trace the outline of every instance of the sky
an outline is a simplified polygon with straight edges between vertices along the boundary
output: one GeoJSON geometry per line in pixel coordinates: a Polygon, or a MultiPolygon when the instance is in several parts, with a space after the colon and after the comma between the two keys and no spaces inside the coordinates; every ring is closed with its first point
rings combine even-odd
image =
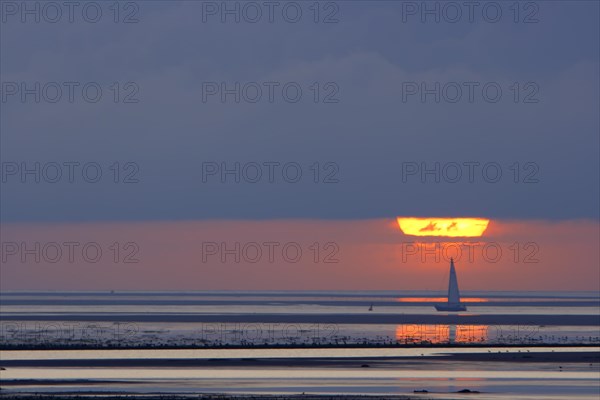
{"type": "Polygon", "coordinates": [[[0,6],[0,183],[0,222],[3,289],[304,289],[427,289],[449,263],[403,259],[401,254],[415,238],[403,235],[395,222],[396,216],[489,218],[492,222],[483,239],[497,243],[507,255],[518,241],[519,261],[456,263],[466,288],[497,290],[599,290],[598,250],[600,207],[600,42],[600,5],[594,1],[556,1],[484,2],[470,10],[461,2],[426,2],[386,1],[282,2],[270,9],[263,2],[137,1],[120,3],[116,9],[108,2],[86,2],[71,11],[59,3],[1,1],[0,6]],[[341,261],[324,269],[320,263],[300,261],[282,272],[272,265],[201,261],[207,243],[258,243],[283,240],[299,244],[307,255],[318,241],[320,259],[337,244],[341,261]],[[80,271],[70,262],[40,263],[12,255],[14,242],[29,245],[80,241],[87,237],[112,256],[111,243],[119,241],[119,260],[136,245],[142,261],[121,270],[122,262],[84,262],[80,271]],[[536,243],[542,263],[520,263],[528,243],[536,243]]]}
{"type": "Polygon", "coordinates": [[[360,220],[292,220],[137,222],[61,224],[8,224],[3,231],[3,275],[0,288],[7,290],[317,290],[426,290],[443,291],[447,289],[450,258],[454,259],[461,289],[467,291],[555,291],[600,291],[599,265],[597,223],[584,221],[548,222],[492,221],[482,238],[428,238],[403,235],[394,219],[364,219],[360,220]]]}

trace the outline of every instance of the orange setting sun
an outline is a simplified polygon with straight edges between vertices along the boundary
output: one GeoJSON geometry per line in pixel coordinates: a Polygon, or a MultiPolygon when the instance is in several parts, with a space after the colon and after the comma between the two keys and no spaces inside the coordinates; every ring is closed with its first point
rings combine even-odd
{"type": "Polygon", "coordinates": [[[425,218],[403,217],[397,217],[397,221],[402,232],[407,235],[418,236],[433,236],[456,237],[481,237],[489,224],[489,219],[475,218],[425,218]]]}

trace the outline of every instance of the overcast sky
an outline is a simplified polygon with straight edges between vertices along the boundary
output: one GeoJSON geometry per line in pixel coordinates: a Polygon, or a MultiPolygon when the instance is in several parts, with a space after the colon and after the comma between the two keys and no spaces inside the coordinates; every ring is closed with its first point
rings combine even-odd
{"type": "Polygon", "coordinates": [[[283,2],[274,11],[272,23],[262,2],[256,2],[263,14],[258,23],[250,23],[256,9],[242,9],[239,24],[216,3],[141,1],[122,6],[117,19],[107,3],[98,2],[103,13],[97,24],[84,20],[81,9],[74,10],[74,22],[69,23],[66,8],[57,24],[45,20],[54,18],[53,9],[40,10],[40,23],[3,5],[0,46],[2,83],[1,150],[3,172],[1,219],[5,222],[314,218],[319,219],[392,218],[397,215],[446,216],[476,216],[507,219],[597,219],[599,215],[599,3],[594,1],[539,1],[515,11],[507,1],[473,9],[473,22],[466,7],[454,24],[455,10],[442,8],[439,21],[410,7],[422,2],[360,1],[321,2],[316,16],[313,2],[298,2],[283,15],[283,2]],[[37,161],[43,170],[38,184],[32,174],[21,176],[23,166],[33,169],[37,161]],[[232,89],[240,83],[240,102],[231,93],[221,100],[221,83],[232,89]],[[232,168],[240,162],[240,184],[233,174],[220,176],[221,167],[232,168]],[[34,88],[39,81],[41,101],[21,90],[34,88]],[[439,162],[439,183],[434,173],[421,176],[422,168],[434,169],[439,162]],[[75,82],[73,102],[69,101],[65,82],[75,82]],[[64,163],[76,162],[72,183],[64,163]],[[53,184],[56,163],[62,166],[62,177],[53,184]],[[439,100],[421,89],[434,89],[439,82],[439,100]],[[102,99],[92,103],[96,86],[102,88],[102,99]],[[55,104],[56,92],[53,81],[65,90],[55,104]],[[291,22],[298,7],[303,11],[298,23],[291,22]],[[495,5],[499,5],[502,15],[494,22],[495,5]],[[85,99],[80,91],[86,84],[91,88],[85,99]],[[256,86],[263,88],[262,97],[256,101],[256,86]],[[103,176],[93,182],[98,165],[103,176]],[[82,177],[82,165],[92,163],[82,177]],[[268,84],[273,88],[273,98],[269,100],[268,84]],[[296,103],[296,88],[303,90],[296,103]]]}

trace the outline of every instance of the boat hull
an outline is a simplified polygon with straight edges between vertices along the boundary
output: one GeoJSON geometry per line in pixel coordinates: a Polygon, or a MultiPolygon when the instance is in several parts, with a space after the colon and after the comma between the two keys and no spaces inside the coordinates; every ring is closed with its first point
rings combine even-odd
{"type": "Polygon", "coordinates": [[[436,304],[435,307],[437,311],[466,311],[467,309],[466,305],[462,304],[436,304]]]}

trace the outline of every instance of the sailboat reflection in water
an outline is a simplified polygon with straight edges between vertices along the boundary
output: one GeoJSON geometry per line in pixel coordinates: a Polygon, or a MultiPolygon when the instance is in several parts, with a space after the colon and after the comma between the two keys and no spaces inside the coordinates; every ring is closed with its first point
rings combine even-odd
{"type": "Polygon", "coordinates": [[[453,258],[451,258],[450,263],[450,270],[448,292],[448,299],[447,303],[443,304],[444,303],[435,305],[436,311],[467,311],[466,305],[460,302],[460,294],[458,286],[457,277],[454,265],[453,258]]]}

